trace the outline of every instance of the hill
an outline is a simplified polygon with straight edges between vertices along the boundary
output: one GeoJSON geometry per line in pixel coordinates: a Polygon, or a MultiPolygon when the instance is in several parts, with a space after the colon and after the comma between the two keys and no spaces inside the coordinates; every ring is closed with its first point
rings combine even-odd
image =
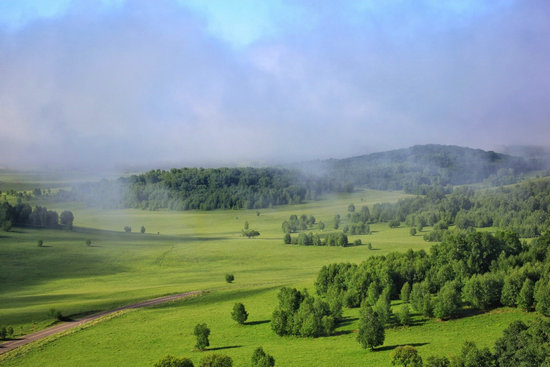
{"type": "Polygon", "coordinates": [[[316,173],[329,178],[382,190],[404,190],[410,193],[424,194],[429,186],[436,185],[458,185],[475,183],[490,179],[497,184],[512,183],[522,174],[542,168],[541,161],[488,151],[463,147],[430,144],[432,145],[418,145],[408,148],[376,153],[343,159],[332,159],[324,161],[311,162],[300,165],[301,169],[310,174],[316,173]]]}

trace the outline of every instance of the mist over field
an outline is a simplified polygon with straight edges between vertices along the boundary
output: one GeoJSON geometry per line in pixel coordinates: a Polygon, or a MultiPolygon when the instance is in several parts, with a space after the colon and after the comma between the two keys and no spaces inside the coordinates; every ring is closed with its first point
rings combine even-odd
{"type": "Polygon", "coordinates": [[[426,143],[452,144],[503,151],[508,146],[547,146],[550,136],[550,63],[550,4],[546,1],[384,1],[342,2],[276,1],[266,4],[253,1],[232,2],[168,1],[139,1],[63,2],[2,1],[0,7],[0,165],[9,167],[94,168],[141,166],[253,164],[291,162],[314,159],[339,158],[426,143]]]}

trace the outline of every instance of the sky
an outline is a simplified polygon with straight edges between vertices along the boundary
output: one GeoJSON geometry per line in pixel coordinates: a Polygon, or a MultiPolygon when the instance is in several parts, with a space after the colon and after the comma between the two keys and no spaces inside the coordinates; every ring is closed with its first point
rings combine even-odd
{"type": "Polygon", "coordinates": [[[346,157],[428,143],[449,144],[495,150],[512,145],[548,145],[550,135],[550,3],[546,0],[386,0],[325,1],[187,0],[107,0],[87,1],[65,0],[1,0],[0,5],[0,166],[16,168],[183,166],[258,165],[346,157]]]}

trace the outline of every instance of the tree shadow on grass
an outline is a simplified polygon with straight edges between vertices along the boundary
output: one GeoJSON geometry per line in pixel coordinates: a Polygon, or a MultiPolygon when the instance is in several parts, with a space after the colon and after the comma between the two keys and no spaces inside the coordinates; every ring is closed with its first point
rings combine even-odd
{"type": "Polygon", "coordinates": [[[485,313],[486,311],[481,310],[472,308],[461,308],[457,313],[452,319],[458,319],[479,315],[485,313]]]}
{"type": "Polygon", "coordinates": [[[255,321],[245,322],[244,325],[250,325],[250,326],[263,324],[268,323],[272,320],[258,320],[260,321],[255,321]]]}
{"type": "Polygon", "coordinates": [[[358,320],[358,318],[349,317],[345,317],[340,321],[337,322],[337,327],[340,327],[347,326],[358,320]]]}
{"type": "Polygon", "coordinates": [[[235,345],[233,346],[227,346],[223,347],[209,348],[205,349],[205,351],[215,351],[229,349],[241,348],[243,346],[241,345],[235,345]]]}
{"type": "Polygon", "coordinates": [[[332,336],[335,336],[346,335],[354,333],[354,331],[352,330],[342,330],[340,331],[336,331],[332,333],[332,336]]]}
{"type": "Polygon", "coordinates": [[[402,346],[409,346],[418,347],[423,346],[428,344],[430,343],[410,343],[406,344],[402,344],[396,345],[384,346],[377,348],[373,349],[376,351],[390,351],[402,346]]]}

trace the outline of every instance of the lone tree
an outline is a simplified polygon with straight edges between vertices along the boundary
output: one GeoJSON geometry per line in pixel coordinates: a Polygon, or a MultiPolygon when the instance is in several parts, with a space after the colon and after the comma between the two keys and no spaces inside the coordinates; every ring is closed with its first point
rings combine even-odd
{"type": "Polygon", "coordinates": [[[89,239],[88,238],[85,242],[87,246],[91,246],[92,245],[92,241],[89,239]]]}
{"type": "Polygon", "coordinates": [[[242,235],[248,237],[246,238],[256,237],[260,235],[261,234],[257,231],[253,229],[243,229],[242,231],[242,235]]]}
{"type": "Polygon", "coordinates": [[[179,358],[169,355],[165,356],[161,360],[154,364],[154,367],[194,367],[194,366],[191,360],[187,358],[179,358]]]}
{"type": "Polygon", "coordinates": [[[140,231],[143,235],[145,233],[146,229],[143,225],[142,225],[140,229],[140,231]]]}
{"type": "Polygon", "coordinates": [[[251,361],[251,366],[254,367],[272,367],[275,365],[275,361],[273,357],[265,352],[262,347],[258,347],[253,353],[251,361]]]}
{"type": "Polygon", "coordinates": [[[231,314],[232,319],[234,320],[241,325],[244,324],[248,317],[248,314],[243,304],[241,303],[235,303],[233,310],[231,314]]]}
{"type": "Polygon", "coordinates": [[[38,240],[37,243],[38,247],[43,247],[43,240],[38,240]]]}
{"type": "Polygon", "coordinates": [[[363,348],[368,348],[372,351],[375,347],[383,344],[385,337],[385,333],[383,325],[379,318],[377,313],[373,311],[371,307],[364,303],[361,308],[359,322],[359,327],[357,339],[363,348]]]}
{"type": "Polygon", "coordinates": [[[132,229],[131,228],[130,226],[124,226],[124,230],[126,233],[130,233],[132,229]]]}
{"type": "Polygon", "coordinates": [[[208,338],[210,334],[210,329],[208,328],[206,323],[201,323],[203,324],[197,324],[194,329],[194,334],[196,337],[196,343],[195,347],[199,350],[202,351],[206,349],[209,345],[209,340],[208,338]]]}
{"type": "Polygon", "coordinates": [[[227,283],[232,283],[234,280],[234,275],[230,273],[228,273],[225,275],[225,279],[227,283]]]}

